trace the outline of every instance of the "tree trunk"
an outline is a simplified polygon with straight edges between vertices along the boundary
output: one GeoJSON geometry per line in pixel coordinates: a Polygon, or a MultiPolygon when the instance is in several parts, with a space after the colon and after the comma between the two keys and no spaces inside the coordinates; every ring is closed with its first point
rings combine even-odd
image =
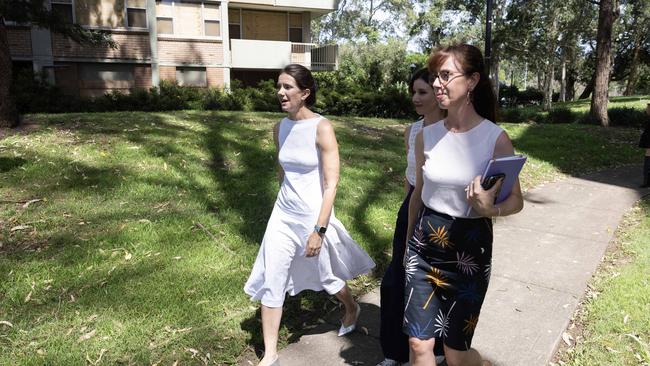
{"type": "Polygon", "coordinates": [[[608,100],[608,90],[611,66],[612,31],[618,8],[617,0],[600,0],[599,17],[598,23],[596,57],[596,67],[593,96],[592,94],[590,113],[591,117],[604,127],[609,127],[609,121],[607,112],[608,100]]]}
{"type": "Polygon", "coordinates": [[[560,87],[560,102],[566,102],[566,56],[562,56],[562,71],[560,87]]]}
{"type": "Polygon", "coordinates": [[[576,82],[575,73],[573,69],[574,68],[570,68],[568,73],[566,87],[566,100],[571,101],[573,101],[575,97],[575,84],[576,82]]]}
{"type": "Polygon", "coordinates": [[[12,62],[8,42],[7,33],[4,22],[4,18],[0,16],[0,127],[15,127],[18,123],[18,115],[16,109],[15,103],[10,93],[12,78],[12,62]]]}
{"type": "Polygon", "coordinates": [[[500,88],[499,71],[500,66],[499,53],[494,51],[491,56],[491,68],[490,72],[492,76],[493,86],[495,97],[498,105],[499,97],[499,86],[500,88]]]}
{"type": "Polygon", "coordinates": [[[547,67],[547,75],[545,79],[544,91],[543,108],[544,111],[549,111],[552,106],[553,87],[554,75],[554,69],[553,65],[549,60],[549,64],[547,67]]]}
{"type": "Polygon", "coordinates": [[[557,37],[558,21],[554,10],[551,17],[553,20],[546,40],[548,45],[547,52],[547,58],[545,66],[545,76],[543,92],[544,93],[543,106],[543,111],[550,111],[552,104],[553,91],[555,52],[556,51],[557,37]]]}
{"type": "Polygon", "coordinates": [[[578,98],[579,99],[585,99],[589,98],[592,93],[594,89],[595,80],[595,76],[593,77],[592,77],[588,84],[585,87],[585,88],[581,94],[578,98]]]}
{"type": "Polygon", "coordinates": [[[638,76],[638,69],[639,57],[641,46],[641,31],[635,28],[634,47],[633,56],[630,67],[630,71],[625,90],[623,94],[625,96],[629,96],[634,94],[638,76]]]}

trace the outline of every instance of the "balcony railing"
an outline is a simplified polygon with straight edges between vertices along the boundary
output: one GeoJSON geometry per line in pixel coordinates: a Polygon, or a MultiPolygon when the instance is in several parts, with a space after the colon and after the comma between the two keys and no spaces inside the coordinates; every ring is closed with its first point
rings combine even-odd
{"type": "Polygon", "coordinates": [[[233,68],[252,69],[281,69],[285,66],[291,63],[297,63],[302,65],[315,71],[328,71],[335,70],[338,66],[338,45],[330,45],[322,47],[309,43],[298,43],[275,41],[231,39],[231,59],[233,68]]]}

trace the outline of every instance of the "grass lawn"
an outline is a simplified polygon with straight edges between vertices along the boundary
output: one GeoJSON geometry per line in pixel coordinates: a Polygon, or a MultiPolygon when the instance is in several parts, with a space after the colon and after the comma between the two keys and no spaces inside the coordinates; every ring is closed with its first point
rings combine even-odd
{"type": "MultiPolygon", "coordinates": [[[[0,364],[171,364],[176,361],[193,364],[232,364],[248,349],[261,345],[259,314],[242,290],[256,254],[277,192],[272,126],[283,115],[272,113],[182,111],[165,113],[127,113],[36,115],[29,118],[41,127],[28,134],[15,134],[0,140],[0,364]]],[[[354,281],[357,292],[377,284],[389,257],[395,215],[402,198],[402,178],[404,169],[403,130],[409,121],[334,117],[342,163],[341,180],[336,205],[337,215],[379,265],[375,275],[354,281]]],[[[642,154],[636,147],[639,130],[573,125],[504,124],[518,151],[530,156],[521,178],[525,189],[568,174],[577,174],[613,166],[640,162],[642,154]]],[[[323,294],[307,293],[287,302],[287,316],[280,333],[283,345],[294,340],[335,305],[323,294]]]]}
{"type": "Polygon", "coordinates": [[[577,366],[596,365],[650,365],[650,283],[648,275],[650,271],[650,199],[646,198],[627,215],[617,233],[617,238],[604,260],[591,284],[590,289],[569,331],[573,339],[577,339],[577,344],[563,350],[558,356],[556,362],[565,365],[577,366]]]}

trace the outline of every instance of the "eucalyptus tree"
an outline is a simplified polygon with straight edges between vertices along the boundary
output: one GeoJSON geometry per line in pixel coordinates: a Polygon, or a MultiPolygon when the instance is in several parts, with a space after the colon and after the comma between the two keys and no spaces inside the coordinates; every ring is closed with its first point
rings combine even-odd
{"type": "Polygon", "coordinates": [[[650,2],[646,0],[628,0],[622,10],[620,26],[622,28],[618,35],[616,56],[614,62],[614,69],[613,74],[619,76],[620,81],[626,79],[626,85],[623,95],[630,95],[634,94],[639,77],[639,70],[642,65],[650,65],[650,34],[648,31],[650,28],[650,2]]]}
{"type": "Polygon", "coordinates": [[[596,61],[594,83],[594,87],[590,107],[590,117],[604,127],[609,127],[609,119],[607,110],[608,102],[608,91],[610,78],[612,53],[612,33],[615,22],[620,13],[619,4],[619,0],[586,0],[599,5],[599,11],[596,42],[596,61]]]}

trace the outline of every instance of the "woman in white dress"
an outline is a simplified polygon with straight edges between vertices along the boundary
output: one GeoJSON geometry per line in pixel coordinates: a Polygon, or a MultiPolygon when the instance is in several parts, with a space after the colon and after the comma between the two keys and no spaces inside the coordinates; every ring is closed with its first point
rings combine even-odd
{"type": "Polygon", "coordinates": [[[339,163],[338,146],[331,122],[310,110],[316,99],[316,86],[310,71],[301,65],[292,64],[284,68],[278,79],[277,94],[283,110],[289,115],[274,126],[274,138],[279,166],[280,189],[264,235],[259,252],[244,290],[254,300],[260,300],[265,354],[259,366],[278,365],[277,341],[285,294],[295,295],[303,290],[325,291],[336,297],[346,306],[338,336],[354,331],[361,307],[354,301],[346,281],[369,271],[374,267],[374,263],[368,255],[349,235],[342,224],[334,217],[333,208],[339,176],[339,163]]]}

